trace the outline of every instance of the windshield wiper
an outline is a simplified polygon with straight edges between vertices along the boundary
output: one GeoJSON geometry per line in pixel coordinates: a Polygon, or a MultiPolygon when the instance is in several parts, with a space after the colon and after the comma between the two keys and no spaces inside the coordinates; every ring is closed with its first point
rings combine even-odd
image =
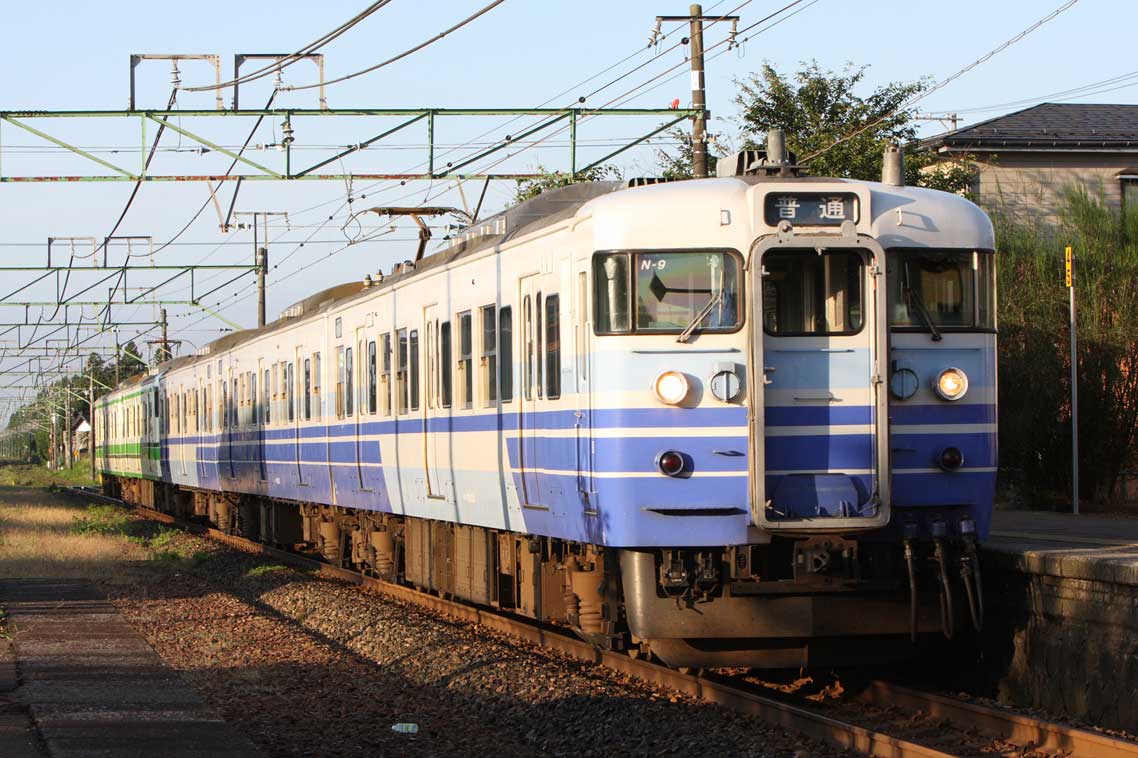
{"type": "Polygon", "coordinates": [[[908,261],[906,261],[904,267],[905,280],[904,286],[910,302],[913,305],[930,332],[932,341],[941,341],[943,337],[940,331],[934,323],[921,294],[911,286],[911,280],[908,261]]]}
{"type": "Polygon", "coordinates": [[[704,307],[687,325],[677,338],[676,342],[683,343],[688,342],[691,336],[695,331],[700,323],[708,316],[715,307],[722,303],[724,296],[724,291],[721,287],[718,292],[714,295],[704,307]]]}

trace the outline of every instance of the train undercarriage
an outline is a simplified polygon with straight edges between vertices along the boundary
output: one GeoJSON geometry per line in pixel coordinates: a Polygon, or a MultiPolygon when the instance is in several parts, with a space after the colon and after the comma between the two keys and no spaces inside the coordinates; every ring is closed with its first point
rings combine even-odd
{"type": "MultiPolygon", "coordinates": [[[[794,668],[900,659],[914,654],[919,636],[942,632],[951,637],[959,616],[978,615],[972,591],[953,607],[941,552],[929,549],[920,554],[912,585],[906,580],[907,552],[896,546],[825,536],[793,539],[774,537],[769,544],[717,548],[659,549],[617,549],[466,525],[242,494],[190,489],[151,480],[105,476],[104,493],[127,502],[281,548],[317,554],[331,564],[448,597],[491,607],[569,629],[600,648],[656,657],[680,669],[733,667],[794,668]]],[[[978,596],[978,566],[969,567],[965,550],[955,550],[960,566],[975,571],[978,596]]]]}

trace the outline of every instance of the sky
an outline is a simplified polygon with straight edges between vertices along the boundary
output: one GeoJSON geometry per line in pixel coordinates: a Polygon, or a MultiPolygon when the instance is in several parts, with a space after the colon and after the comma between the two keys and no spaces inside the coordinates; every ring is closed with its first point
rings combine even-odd
{"type": "MultiPolygon", "coordinates": [[[[618,78],[586,101],[586,105],[658,108],[691,102],[682,24],[663,24],[664,37],[654,49],[647,46],[657,14],[686,15],[688,4],[658,0],[550,2],[507,0],[471,24],[393,65],[327,88],[328,105],[335,108],[513,108],[565,106],[618,78]]],[[[234,53],[285,53],[298,49],[360,12],[368,3],[330,0],[321,3],[199,0],[187,6],[128,0],[7,3],[0,39],[0,111],[124,109],[128,104],[130,54],[218,53],[228,80],[234,53]]],[[[895,80],[943,80],[1061,6],[1061,1],[806,0],[744,36],[745,44],[726,51],[727,22],[707,28],[709,132],[729,138],[738,131],[733,84],[768,62],[788,73],[811,58],[827,69],[867,65],[864,91],[895,80]]],[[[270,223],[269,318],[311,293],[414,256],[417,241],[409,218],[392,225],[362,210],[374,204],[475,205],[480,184],[422,181],[245,182],[235,210],[288,212],[270,223]]],[[[959,112],[962,126],[1018,109],[1050,95],[1133,72],[1137,76],[1069,101],[1138,103],[1138,73],[1127,55],[1135,12],[1131,0],[1081,0],[1049,23],[927,98],[919,107],[924,114],[959,112]]],[[[133,183],[0,183],[0,267],[46,263],[47,237],[103,237],[111,232],[133,189],[133,183]]],[[[484,6],[489,0],[394,0],[323,49],[327,79],[360,70],[426,40],[484,6]]],[[[254,246],[249,229],[223,233],[211,203],[173,244],[148,258],[146,242],[112,245],[109,259],[162,264],[249,264],[254,246]]],[[[169,241],[211,197],[204,183],[153,183],[142,186],[116,233],[169,241]]],[[[232,327],[257,323],[252,278],[246,276],[203,300],[220,318],[191,305],[168,305],[171,337],[181,339],[181,353],[198,348],[232,327]]],[[[137,120],[84,119],[38,120],[33,125],[131,170],[139,166],[142,139],[137,120]]],[[[91,173],[93,166],[8,123],[0,126],[0,175],[91,173]]],[[[323,119],[295,122],[294,161],[315,161],[399,123],[392,119],[323,119]]],[[[441,162],[453,161],[532,122],[501,117],[453,118],[435,127],[441,162]]],[[[407,172],[425,159],[425,130],[415,125],[342,164],[344,171],[407,172]]],[[[594,119],[579,126],[579,166],[657,127],[654,117],[594,119]]],[[[167,130],[149,171],[156,174],[223,173],[230,161],[219,153],[198,154],[191,138],[167,130]]],[[[555,134],[535,146],[519,144],[497,172],[568,168],[566,134],[555,134]]],[[[170,63],[146,60],[137,69],[137,106],[164,109],[171,90],[170,63]]],[[[174,122],[223,146],[238,146],[247,138],[252,121],[180,117],[174,122]]],[[[790,1],[711,0],[703,5],[708,16],[739,8],[740,28],[753,24],[790,1]]],[[[267,119],[251,140],[250,160],[280,166],[280,119],[267,119]]],[[[670,146],[665,137],[613,159],[627,175],[651,175],[656,150],[670,146]]],[[[242,86],[241,106],[261,107],[272,92],[272,78],[242,86]]],[[[183,87],[211,82],[210,65],[190,60],[179,65],[183,87]]],[[[513,196],[512,182],[493,182],[481,215],[503,208],[513,196]]],[[[280,93],[276,107],[316,108],[317,96],[312,90],[280,93]]],[[[159,305],[115,306],[116,319],[156,320],[159,305]]],[[[214,94],[179,92],[176,109],[213,109],[214,94]]],[[[315,67],[304,61],[283,72],[285,85],[314,82],[315,67]]],[[[195,293],[222,284],[237,272],[203,272],[195,293]]],[[[14,396],[17,376],[0,374],[0,398],[14,396]]],[[[97,280],[87,273],[67,282],[69,295],[97,280]]],[[[163,291],[169,299],[187,299],[181,280],[163,291]]],[[[0,322],[22,319],[22,308],[0,308],[0,322]]],[[[947,122],[921,121],[925,135],[945,130],[947,122]]],[[[49,308],[29,314],[48,323],[62,316],[49,308]]],[[[219,203],[228,206],[234,182],[219,190],[219,203]]],[[[27,299],[55,297],[46,283],[27,299]]],[[[70,243],[57,243],[52,256],[70,255],[70,243]]],[[[127,288],[156,281],[138,273],[127,288]]],[[[11,356],[0,360],[0,371],[18,362],[11,356]]],[[[110,334],[88,344],[114,344],[110,334]]]]}

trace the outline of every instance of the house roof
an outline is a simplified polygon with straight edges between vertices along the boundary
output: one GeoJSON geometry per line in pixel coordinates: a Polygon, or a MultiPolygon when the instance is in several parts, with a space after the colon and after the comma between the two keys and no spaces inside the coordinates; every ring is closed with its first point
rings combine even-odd
{"type": "Polygon", "coordinates": [[[1108,104],[1044,103],[920,141],[920,148],[943,151],[1056,151],[1087,152],[1138,151],[1138,105],[1108,104]]]}

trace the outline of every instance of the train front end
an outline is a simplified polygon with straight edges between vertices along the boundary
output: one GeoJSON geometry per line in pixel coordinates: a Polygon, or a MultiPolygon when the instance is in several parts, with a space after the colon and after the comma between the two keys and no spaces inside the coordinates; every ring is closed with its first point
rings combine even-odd
{"type": "MultiPolygon", "coordinates": [[[[701,251],[692,277],[654,276],[637,293],[637,311],[647,315],[681,291],[701,307],[673,345],[634,349],[633,359],[662,355],[685,370],[656,373],[652,388],[658,402],[684,394],[676,414],[703,412],[709,420],[702,432],[658,439],[660,472],[672,464],[694,474],[740,468],[746,479],[703,479],[700,500],[685,512],[698,545],[670,532],[668,546],[621,551],[621,573],[630,632],[670,664],[694,667],[739,666],[790,667],[906,657],[925,634],[952,636],[983,623],[977,546],[989,528],[996,469],[995,307],[994,244],[991,223],[980,209],[963,198],[935,191],[888,184],[799,177],[776,162],[733,181],[746,184],[741,205],[720,210],[723,225],[744,211],[749,217],[742,259],[713,261],[701,251]],[[741,313],[734,345],[714,320],[741,313]],[[744,515],[731,519],[745,480],[744,515]]],[[[657,254],[637,257],[637,265],[674,265],[657,254]]],[[[668,512],[657,503],[640,505],[644,515],[668,512]]],[[[657,533],[684,519],[675,505],[670,524],[656,525],[657,533]]]]}

